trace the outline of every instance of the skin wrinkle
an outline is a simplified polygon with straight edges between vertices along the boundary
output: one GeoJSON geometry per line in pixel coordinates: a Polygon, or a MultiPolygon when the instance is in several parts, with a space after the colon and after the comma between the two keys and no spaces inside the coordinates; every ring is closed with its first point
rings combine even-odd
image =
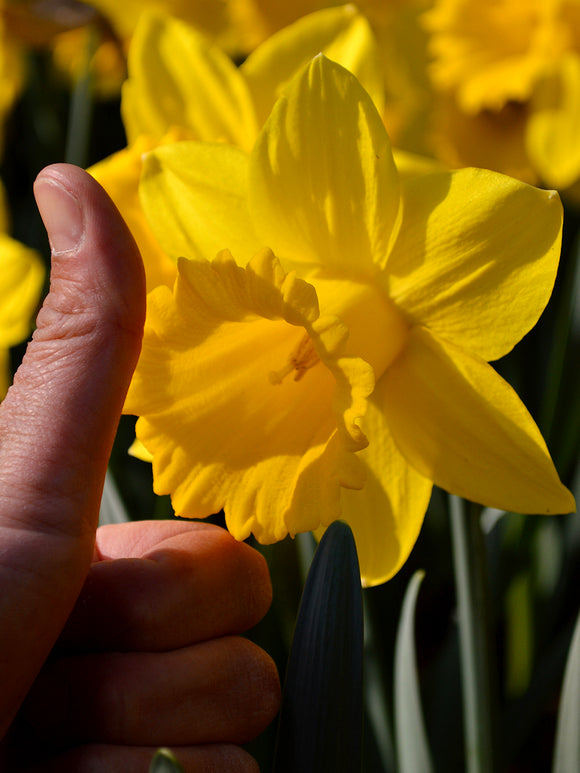
{"type": "MultiPolygon", "coordinates": [[[[71,537],[78,538],[94,534],[94,525],[91,510],[102,491],[86,486],[83,476],[78,473],[94,462],[94,456],[89,453],[87,449],[80,450],[74,465],[64,466],[59,463],[59,442],[45,446],[44,458],[46,466],[44,474],[26,458],[19,462],[28,466],[27,475],[22,477],[17,485],[9,475],[4,479],[10,481],[11,491],[0,496],[0,505],[12,499],[17,507],[17,514],[10,515],[15,525],[20,521],[20,528],[25,531],[35,531],[46,537],[50,536],[71,537]],[[22,496],[33,492],[39,504],[27,504],[22,496]],[[72,505],[78,513],[79,518],[62,518],[63,514],[71,510],[72,505]]],[[[18,469],[19,459],[15,457],[12,469],[18,469]]],[[[84,431],[80,428],[75,434],[80,439],[84,431]]]]}
{"type": "Polygon", "coordinates": [[[52,302],[50,294],[45,304],[39,313],[37,321],[37,327],[32,338],[32,347],[49,342],[57,345],[53,348],[58,348],[58,341],[80,341],[85,346],[87,342],[98,349],[104,346],[126,346],[125,339],[134,337],[140,340],[142,333],[132,324],[126,320],[126,316],[116,313],[113,308],[104,320],[103,313],[99,311],[101,300],[84,308],[77,307],[65,308],[52,302]],[[82,320],[86,320],[85,324],[81,327],[82,320]],[[67,324],[70,319],[70,331],[67,324]]]}
{"type": "MultiPolygon", "coordinates": [[[[35,333],[26,362],[25,376],[27,385],[26,395],[17,391],[12,400],[13,413],[21,412],[30,413],[32,402],[42,405],[47,391],[69,395],[70,413],[76,415],[80,412],[76,407],[77,396],[88,391],[81,373],[89,351],[102,362],[114,361],[120,344],[116,333],[123,327],[113,321],[101,322],[94,306],[78,310],[71,321],[72,337],[62,317],[62,310],[51,309],[49,303],[47,315],[39,314],[40,326],[35,333]],[[64,372],[60,366],[63,357],[61,343],[64,339],[67,343],[67,362],[73,364],[76,360],[78,376],[75,388],[71,390],[70,365],[64,372]],[[85,316],[86,325],[79,328],[79,316],[85,316]],[[50,319],[53,313],[57,324],[50,319]],[[50,322],[46,324],[45,320],[48,315],[50,322]]],[[[47,473],[39,480],[35,480],[36,472],[32,469],[26,477],[26,487],[42,493],[49,500],[57,478],[60,482],[57,489],[60,493],[55,503],[43,502],[43,516],[28,518],[30,524],[39,525],[44,521],[46,525],[41,526],[42,531],[51,533],[54,528],[49,521],[57,522],[69,496],[78,503],[85,501],[80,510],[83,514],[90,508],[90,499],[96,493],[85,489],[84,476],[77,473],[94,463],[95,451],[82,442],[87,429],[86,423],[81,422],[75,427],[67,427],[68,442],[77,438],[76,446],[80,450],[71,467],[60,464],[61,440],[53,430],[43,442],[47,473]]],[[[13,457],[12,469],[28,470],[30,462],[13,457]]],[[[81,533],[93,528],[93,523],[86,523],[84,517],[74,525],[81,533]]],[[[105,386],[92,378],[91,391],[95,392],[105,386]]],[[[10,433],[3,432],[0,448],[7,442],[10,447],[10,433]]],[[[13,432],[12,441],[21,444],[21,433],[13,432]]],[[[121,338],[121,346],[127,346],[121,338]]],[[[91,421],[98,421],[94,415],[91,421]]],[[[24,519],[27,515],[21,510],[24,519]]]]}
{"type": "Polygon", "coordinates": [[[36,329],[31,340],[49,340],[68,339],[69,335],[59,334],[58,329],[70,315],[73,320],[73,339],[94,333],[98,337],[109,330],[132,334],[140,339],[142,334],[141,328],[137,327],[126,312],[119,309],[118,304],[110,303],[109,294],[105,294],[98,287],[91,289],[94,302],[84,307],[62,304],[63,296],[69,295],[78,297],[79,293],[85,291],[83,282],[77,282],[78,289],[68,290],[73,281],[67,279],[65,288],[60,287],[49,294],[38,316],[36,329]],[[83,314],[88,317],[87,330],[79,330],[78,317],[83,314]],[[100,309],[107,308],[108,314],[104,318],[100,309]],[[58,292],[58,299],[54,300],[54,294],[58,292]]]}

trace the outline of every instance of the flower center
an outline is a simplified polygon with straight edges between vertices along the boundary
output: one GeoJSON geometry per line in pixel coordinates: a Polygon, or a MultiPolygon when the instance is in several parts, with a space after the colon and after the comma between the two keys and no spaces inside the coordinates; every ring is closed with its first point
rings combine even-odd
{"type": "Polygon", "coordinates": [[[348,328],[349,334],[342,355],[347,356],[355,356],[363,359],[372,366],[377,380],[394,361],[405,346],[409,329],[408,323],[400,312],[379,286],[371,283],[359,283],[347,280],[324,280],[315,279],[311,282],[316,288],[321,310],[325,313],[336,315],[348,328]]]}
{"type": "Polygon", "coordinates": [[[309,336],[306,332],[290,354],[287,362],[280,370],[269,372],[269,381],[274,385],[278,385],[282,383],[286,376],[295,370],[294,381],[299,381],[307,371],[319,362],[319,357],[309,336]]]}

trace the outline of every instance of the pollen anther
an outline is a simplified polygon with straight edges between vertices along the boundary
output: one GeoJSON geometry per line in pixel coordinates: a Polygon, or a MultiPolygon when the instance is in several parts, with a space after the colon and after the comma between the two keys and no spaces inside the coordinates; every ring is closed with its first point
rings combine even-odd
{"type": "Polygon", "coordinates": [[[285,366],[277,371],[270,371],[269,376],[270,384],[277,385],[282,383],[286,376],[295,370],[294,381],[299,381],[309,369],[316,365],[319,361],[319,357],[308,334],[305,334],[300,340],[297,345],[292,351],[285,366]]]}

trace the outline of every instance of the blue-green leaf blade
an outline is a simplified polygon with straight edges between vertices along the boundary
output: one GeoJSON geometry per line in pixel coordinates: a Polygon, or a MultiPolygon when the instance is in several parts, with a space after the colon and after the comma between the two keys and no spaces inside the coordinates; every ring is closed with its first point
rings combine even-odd
{"type": "Polygon", "coordinates": [[[397,753],[400,773],[432,773],[433,767],[423,717],[417,668],[414,632],[415,611],[419,588],[425,573],[417,570],[410,580],[406,591],[397,633],[395,652],[394,697],[397,753]]]}
{"type": "Polygon", "coordinates": [[[580,769],[580,612],[576,622],[565,671],[558,718],[554,754],[553,773],[577,773],[580,769]]]}
{"type": "Polygon", "coordinates": [[[274,773],[355,773],[361,770],[363,699],[362,688],[363,630],[362,597],[359,566],[352,532],[346,524],[337,521],[329,527],[318,546],[304,588],[285,680],[279,723],[274,773]]]}

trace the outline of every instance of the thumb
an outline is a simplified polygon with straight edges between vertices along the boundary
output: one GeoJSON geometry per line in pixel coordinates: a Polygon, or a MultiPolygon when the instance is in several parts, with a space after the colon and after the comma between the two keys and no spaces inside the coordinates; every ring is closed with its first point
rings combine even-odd
{"type": "MultiPolygon", "coordinates": [[[[68,616],[90,565],[106,467],[126,392],[140,349],[145,303],[145,283],[138,249],[114,205],[100,186],[79,168],[61,164],[46,168],[35,181],[35,196],[50,240],[52,255],[50,290],[37,319],[37,328],[13,383],[0,409],[0,658],[0,682],[14,682],[0,702],[18,702],[46,656],[68,616]],[[21,676],[10,668],[11,659],[31,675],[21,676]]],[[[6,728],[0,715],[0,731],[6,728]]]]}

